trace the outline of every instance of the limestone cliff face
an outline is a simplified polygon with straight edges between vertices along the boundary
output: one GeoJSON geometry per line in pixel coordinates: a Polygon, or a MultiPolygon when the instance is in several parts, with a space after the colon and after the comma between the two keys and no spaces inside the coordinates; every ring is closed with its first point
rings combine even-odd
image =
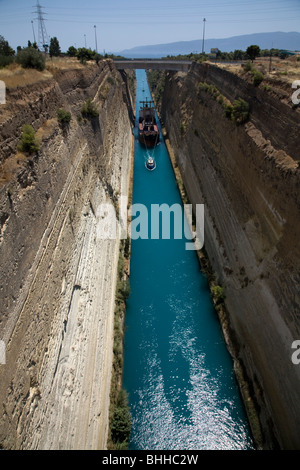
{"type": "Polygon", "coordinates": [[[112,348],[114,302],[119,246],[118,240],[103,240],[98,236],[99,220],[99,206],[103,203],[113,203],[116,207],[118,195],[127,195],[132,142],[130,115],[130,93],[127,88],[126,74],[120,75],[109,60],[78,70],[60,71],[49,81],[7,91],[7,103],[0,111],[1,160],[3,167],[11,169],[1,181],[0,194],[0,299],[1,303],[0,338],[6,344],[6,365],[0,365],[0,446],[9,449],[105,449],[107,437],[112,348]],[[37,155],[28,158],[18,154],[16,149],[22,126],[26,123],[32,124],[41,140],[41,148],[37,155]],[[92,99],[99,113],[98,117],[84,119],[81,115],[82,103],[88,98],[92,99]],[[55,117],[58,107],[71,111],[72,119],[69,125],[61,127],[55,117]]]}
{"type": "Polygon", "coordinates": [[[162,117],[191,202],[205,204],[205,247],[219,283],[224,286],[231,327],[237,340],[238,357],[247,372],[256,402],[263,434],[262,447],[267,448],[279,447],[296,449],[300,447],[300,404],[299,400],[300,380],[300,366],[292,363],[292,342],[300,338],[299,306],[300,260],[299,230],[300,226],[300,171],[296,162],[299,158],[299,135],[300,113],[291,106],[291,90],[278,90],[267,87],[254,87],[249,81],[214,66],[195,64],[188,74],[168,74],[162,104],[162,117]],[[222,95],[232,103],[236,98],[242,98],[250,104],[250,120],[239,126],[226,117],[222,104],[203,88],[199,91],[200,81],[215,86],[222,95]]]}

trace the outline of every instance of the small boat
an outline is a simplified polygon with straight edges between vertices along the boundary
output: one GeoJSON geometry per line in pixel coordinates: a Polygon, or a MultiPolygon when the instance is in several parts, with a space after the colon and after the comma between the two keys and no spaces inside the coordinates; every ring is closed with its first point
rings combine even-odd
{"type": "Polygon", "coordinates": [[[156,168],[156,164],[153,158],[149,156],[146,161],[146,168],[151,171],[155,169],[156,168]]]}
{"type": "Polygon", "coordinates": [[[146,97],[146,100],[140,102],[142,106],[141,107],[139,113],[139,142],[149,148],[153,148],[158,144],[159,140],[159,132],[155,116],[155,110],[153,101],[148,101],[146,97]]]}

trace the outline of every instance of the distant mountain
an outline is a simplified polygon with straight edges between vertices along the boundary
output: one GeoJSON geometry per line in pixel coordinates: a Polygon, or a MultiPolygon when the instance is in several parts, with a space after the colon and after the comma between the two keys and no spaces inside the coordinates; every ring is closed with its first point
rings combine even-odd
{"type": "MultiPolygon", "coordinates": [[[[246,50],[248,46],[253,44],[257,45],[262,49],[269,49],[273,48],[280,49],[295,50],[300,51],[300,33],[296,32],[275,32],[271,33],[257,33],[221,39],[206,39],[204,43],[204,49],[207,54],[211,48],[217,48],[223,52],[229,52],[237,49],[246,50]]],[[[202,38],[201,40],[185,41],[154,45],[143,46],[139,46],[119,52],[120,55],[131,58],[156,58],[163,57],[170,55],[187,54],[193,52],[202,52],[202,38]]]]}

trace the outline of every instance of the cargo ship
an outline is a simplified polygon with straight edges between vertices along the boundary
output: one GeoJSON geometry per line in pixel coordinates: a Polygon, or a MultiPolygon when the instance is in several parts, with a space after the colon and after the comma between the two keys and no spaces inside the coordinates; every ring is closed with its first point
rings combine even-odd
{"type": "Polygon", "coordinates": [[[146,97],[146,100],[139,103],[142,105],[139,111],[139,142],[149,148],[155,147],[159,141],[159,132],[155,116],[155,110],[153,101],[148,101],[146,97]]]}

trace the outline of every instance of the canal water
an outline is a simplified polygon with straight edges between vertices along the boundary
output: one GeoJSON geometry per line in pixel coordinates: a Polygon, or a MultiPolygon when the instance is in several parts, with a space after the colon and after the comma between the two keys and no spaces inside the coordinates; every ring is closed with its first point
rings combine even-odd
{"type": "MultiPolygon", "coordinates": [[[[172,230],[170,239],[132,239],[131,256],[130,296],[127,302],[125,332],[123,385],[129,395],[129,403],[132,419],[130,449],[149,450],[170,450],[253,449],[253,443],[233,370],[233,363],[224,343],[218,319],[212,303],[206,278],[201,272],[195,251],[186,250],[186,239],[172,238],[172,230]]],[[[135,138],[133,204],[142,204],[151,212],[151,204],[182,204],[166,147],[161,136],[160,143],[154,150],[147,151],[135,138]],[[146,169],[145,160],[148,152],[156,160],[156,168],[153,172],[146,169]]],[[[137,69],[137,118],[141,99],[150,98],[145,71],[137,69]]]]}

